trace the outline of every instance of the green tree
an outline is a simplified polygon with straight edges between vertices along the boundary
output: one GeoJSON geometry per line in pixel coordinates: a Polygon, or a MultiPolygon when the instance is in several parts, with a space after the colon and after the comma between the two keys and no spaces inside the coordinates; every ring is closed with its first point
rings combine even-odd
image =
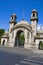
{"type": "Polygon", "coordinates": [[[21,35],[20,36],[20,40],[24,40],[24,34],[23,34],[21,35]]]}
{"type": "Polygon", "coordinates": [[[0,29],[0,45],[1,43],[1,36],[4,34],[5,30],[4,29],[0,29]]]}
{"type": "Polygon", "coordinates": [[[24,39],[24,34],[22,34],[21,36],[20,34],[19,41],[19,46],[24,46],[24,42],[25,38],[24,39]]]}

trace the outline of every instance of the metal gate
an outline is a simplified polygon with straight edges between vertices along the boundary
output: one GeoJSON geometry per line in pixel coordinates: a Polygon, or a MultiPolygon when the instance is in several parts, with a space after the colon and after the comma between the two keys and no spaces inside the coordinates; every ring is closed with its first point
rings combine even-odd
{"type": "Polygon", "coordinates": [[[15,42],[15,46],[18,47],[24,47],[24,40],[16,39],[15,42]]]}

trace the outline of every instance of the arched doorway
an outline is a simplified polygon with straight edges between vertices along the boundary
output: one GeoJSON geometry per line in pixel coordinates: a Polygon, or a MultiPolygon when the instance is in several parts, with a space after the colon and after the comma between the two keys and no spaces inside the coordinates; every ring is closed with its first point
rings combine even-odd
{"type": "Polygon", "coordinates": [[[25,40],[24,36],[24,32],[21,30],[17,32],[15,40],[15,46],[18,47],[24,47],[25,40]]]}
{"type": "Polygon", "coordinates": [[[4,47],[5,41],[4,39],[2,44],[4,47]]]}
{"type": "Polygon", "coordinates": [[[43,49],[43,41],[40,41],[39,44],[39,49],[43,49]]]}

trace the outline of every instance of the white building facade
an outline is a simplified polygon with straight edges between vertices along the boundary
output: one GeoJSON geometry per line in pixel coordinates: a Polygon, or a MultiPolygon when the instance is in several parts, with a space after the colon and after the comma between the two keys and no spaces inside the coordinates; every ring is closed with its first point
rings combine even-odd
{"type": "Polygon", "coordinates": [[[23,47],[29,49],[33,48],[38,49],[39,47],[39,42],[42,41],[43,41],[43,30],[41,30],[37,31],[38,17],[38,13],[34,8],[31,13],[31,18],[30,19],[31,23],[28,23],[28,21],[23,20],[17,23],[16,20],[17,18],[15,14],[11,15],[10,20],[10,24],[9,31],[4,33],[4,34],[1,39],[1,45],[11,47],[23,47]]]}

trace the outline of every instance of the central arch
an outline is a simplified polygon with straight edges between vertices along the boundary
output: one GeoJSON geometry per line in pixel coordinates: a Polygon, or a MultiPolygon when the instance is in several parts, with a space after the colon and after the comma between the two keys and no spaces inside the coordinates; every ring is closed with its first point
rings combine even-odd
{"type": "Polygon", "coordinates": [[[15,42],[15,47],[24,47],[25,40],[24,33],[22,30],[20,30],[16,33],[15,42]]]}

